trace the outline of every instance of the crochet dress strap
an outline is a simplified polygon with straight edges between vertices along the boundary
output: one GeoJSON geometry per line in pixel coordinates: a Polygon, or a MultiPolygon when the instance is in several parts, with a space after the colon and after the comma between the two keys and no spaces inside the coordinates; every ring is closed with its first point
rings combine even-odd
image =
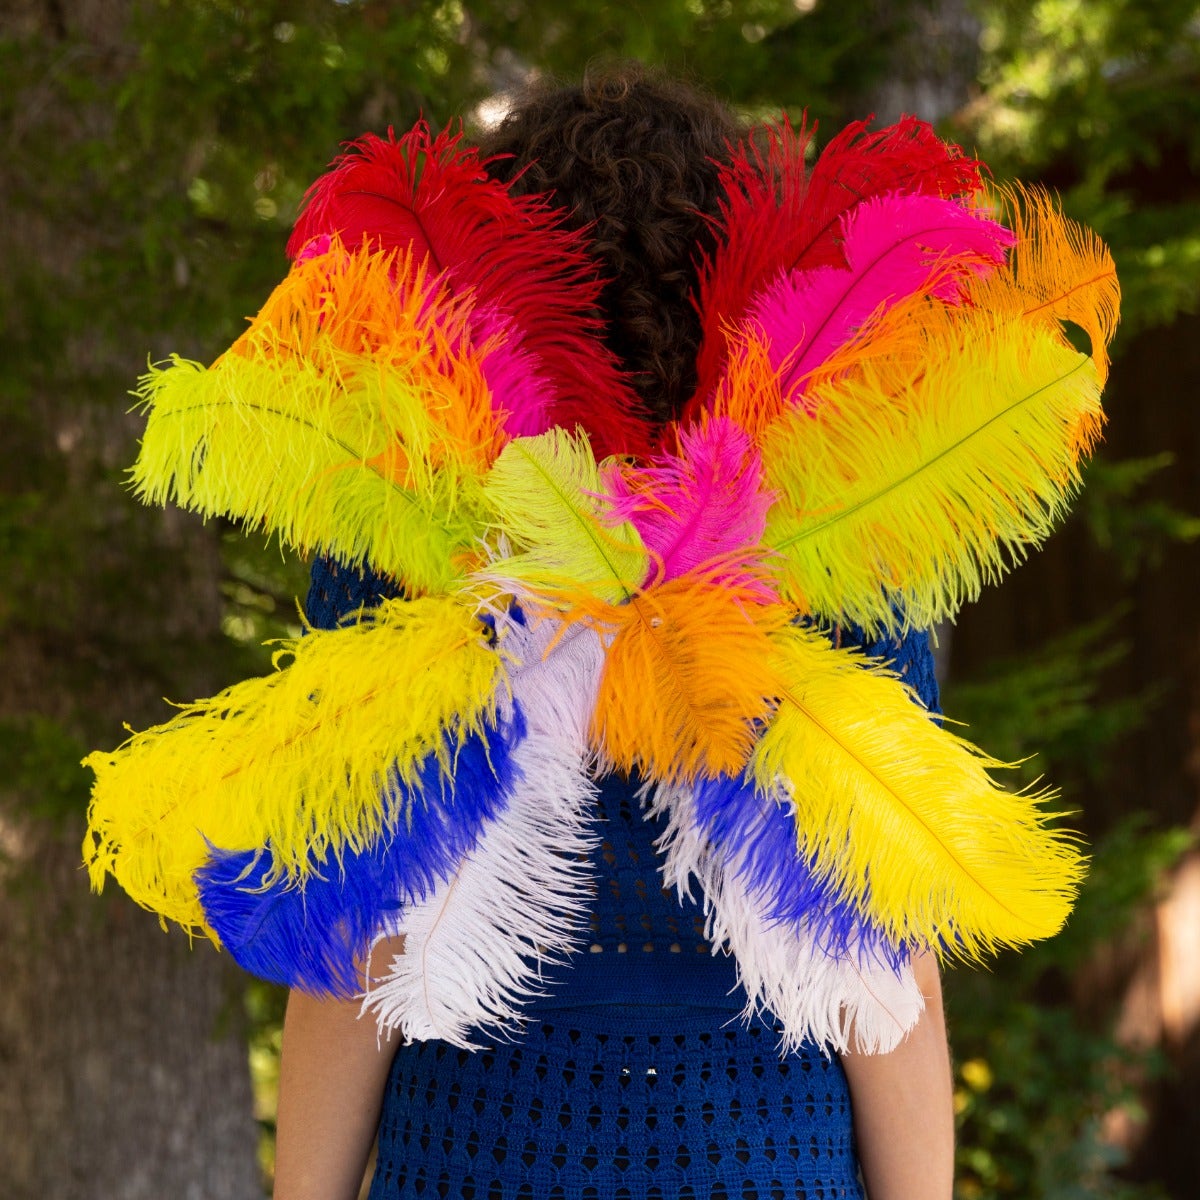
{"type": "MultiPolygon", "coordinates": [[[[654,843],[664,823],[642,815],[637,782],[612,775],[601,782],[596,806],[600,839],[592,860],[594,884],[589,943],[571,961],[545,970],[543,995],[528,1007],[519,1037],[472,1053],[435,1040],[399,1046],[387,1082],[370,1200],[429,1197],[475,1200],[806,1200],[861,1199],[848,1089],[841,1063],[811,1042],[782,1057],[773,1021],[739,1017],[746,1000],[731,956],[710,953],[700,905],[662,889],[654,843]]],[[[312,624],[331,628],[346,614],[402,592],[386,578],[319,559],[314,568],[307,613],[312,624]]],[[[938,704],[927,638],[916,632],[898,642],[867,642],[856,629],[830,635],[893,663],[931,708],[938,704]]]]}
{"type": "Polygon", "coordinates": [[[334,629],[349,615],[359,610],[376,606],[386,599],[400,598],[404,593],[402,587],[391,577],[376,573],[368,567],[350,567],[342,564],[332,557],[322,556],[315,559],[312,565],[309,590],[305,602],[305,613],[310,624],[317,629],[334,629]]]}

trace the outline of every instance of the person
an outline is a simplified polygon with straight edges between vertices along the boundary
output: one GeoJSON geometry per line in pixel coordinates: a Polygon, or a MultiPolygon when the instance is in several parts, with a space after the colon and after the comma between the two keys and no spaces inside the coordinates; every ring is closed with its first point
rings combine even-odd
{"type": "MultiPolygon", "coordinates": [[[[928,953],[913,960],[925,1010],[906,1038],[890,1053],[835,1055],[811,1042],[782,1055],[769,1012],[747,1022],[733,959],[710,953],[701,906],[663,891],[653,845],[662,825],[641,814],[637,779],[612,774],[600,785],[590,943],[567,964],[547,968],[541,993],[513,1038],[467,1052],[442,1042],[381,1039],[357,1001],[322,999],[294,990],[288,998],[280,1073],[275,1175],[275,1200],[348,1200],[358,1194],[372,1142],[379,1141],[370,1198],[429,1196],[545,1200],[862,1197],[862,1183],[871,1200],[950,1200],[953,1172],[952,1084],[937,963],[928,953]]],[[[534,86],[482,144],[491,172],[521,192],[547,194],[573,227],[587,230],[604,285],[601,302],[605,341],[621,361],[655,428],[678,416],[696,385],[696,360],[702,335],[694,301],[699,261],[712,249],[712,219],[720,205],[719,166],[746,131],[729,111],[709,95],[675,80],[630,65],[589,72],[579,87],[534,86]]],[[[323,558],[315,563],[307,613],[314,626],[332,628],[344,614],[400,594],[396,581],[323,558]]],[[[920,633],[863,648],[898,665],[929,706],[937,705],[927,639],[920,633]]],[[[404,949],[402,939],[382,939],[363,966],[368,978],[404,949]]]]}

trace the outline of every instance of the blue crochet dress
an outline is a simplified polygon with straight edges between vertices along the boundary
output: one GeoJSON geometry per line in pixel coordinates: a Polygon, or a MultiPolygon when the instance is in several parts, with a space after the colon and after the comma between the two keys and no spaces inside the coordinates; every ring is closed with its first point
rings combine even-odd
{"type": "MultiPolygon", "coordinates": [[[[597,817],[601,842],[594,856],[595,898],[588,949],[545,975],[545,996],[527,1010],[528,1023],[514,1040],[470,1053],[436,1040],[400,1046],[386,1086],[371,1199],[484,1200],[826,1200],[861,1197],[846,1079],[839,1061],[812,1044],[781,1058],[776,1033],[767,1021],[744,1022],[739,1015],[745,1001],[732,958],[709,953],[699,903],[681,903],[661,887],[653,841],[659,830],[636,807],[636,783],[612,776],[601,785],[597,817]]],[[[386,580],[319,561],[315,566],[307,611],[314,626],[331,627],[344,614],[396,593],[386,580]]],[[[932,708],[938,703],[927,638],[919,633],[897,643],[867,643],[866,651],[891,660],[932,708]]]]}

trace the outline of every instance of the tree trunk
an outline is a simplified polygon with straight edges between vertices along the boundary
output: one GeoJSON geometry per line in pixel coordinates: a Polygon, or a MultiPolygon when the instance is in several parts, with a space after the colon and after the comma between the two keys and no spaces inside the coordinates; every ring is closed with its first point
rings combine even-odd
{"type": "Polygon", "coordinates": [[[0,897],[0,1056],[6,1081],[0,1092],[0,1171],[7,1200],[248,1200],[261,1195],[238,980],[228,964],[203,945],[190,950],[185,936],[162,934],[153,918],[118,895],[93,898],[79,865],[79,832],[57,833],[44,821],[8,821],[2,828],[10,859],[0,897]]]}
{"type": "Polygon", "coordinates": [[[0,182],[0,256],[6,276],[0,299],[0,556],[0,968],[0,1193],[8,1200],[248,1200],[261,1195],[240,988],[228,962],[206,945],[190,950],[184,935],[164,936],[155,919],[115,893],[92,898],[81,863],[86,775],[76,765],[83,747],[120,741],[122,720],[147,723],[170,715],[160,697],[206,694],[222,683],[220,564],[214,533],[178,516],[137,512],[119,481],[136,448],[124,393],[144,363],[144,338],[105,334],[102,284],[92,278],[95,248],[112,243],[116,220],[89,185],[104,172],[93,157],[117,118],[104,85],[137,60],[123,39],[130,4],[89,0],[18,3],[0,9],[4,94],[0,115],[6,159],[0,182]]]}

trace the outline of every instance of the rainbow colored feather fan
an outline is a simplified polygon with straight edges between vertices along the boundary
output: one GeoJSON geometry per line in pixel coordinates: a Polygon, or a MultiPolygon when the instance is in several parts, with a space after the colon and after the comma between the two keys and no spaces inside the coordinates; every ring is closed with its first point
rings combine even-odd
{"type": "Polygon", "coordinates": [[[779,124],[725,167],[719,248],[702,267],[699,390],[653,451],[635,397],[600,342],[584,240],[563,230],[547,199],[512,196],[459,136],[418,126],[401,138],[363,137],[314,185],[290,245],[294,266],[243,336],[208,369],[176,358],[141,381],[148,422],[133,480],[142,496],[260,525],[294,547],[403,578],[408,596],[283,646],[270,676],[244,681],[86,763],[97,773],[84,854],[96,888],[111,874],[140,903],[225,947],[252,972],[324,995],[366,995],[383,1028],[470,1045],[478,1029],[515,1023],[544,963],[580,944],[595,778],[606,769],[641,772],[648,811],[665,814],[663,875],[682,889],[700,881],[714,945],[733,949],[751,1006],[773,1010],[786,1038],[877,1051],[893,1047],[922,1007],[908,962],[921,949],[969,959],[1052,935],[1064,922],[1083,868],[1072,837],[1047,826],[1041,796],[1005,791],[993,760],[934,721],[886,664],[834,647],[802,618],[893,634],[943,620],[1047,536],[1079,484],[1080,462],[1096,442],[1119,288],[1106,250],[1037,190],[1013,188],[980,201],[980,166],[911,118],[885,130],[851,125],[805,172],[806,131],[779,124]],[[407,948],[383,978],[364,979],[362,963],[381,932],[404,933],[407,948]],[[1091,337],[1090,354],[1072,348],[1065,321],[1091,337]]]}

